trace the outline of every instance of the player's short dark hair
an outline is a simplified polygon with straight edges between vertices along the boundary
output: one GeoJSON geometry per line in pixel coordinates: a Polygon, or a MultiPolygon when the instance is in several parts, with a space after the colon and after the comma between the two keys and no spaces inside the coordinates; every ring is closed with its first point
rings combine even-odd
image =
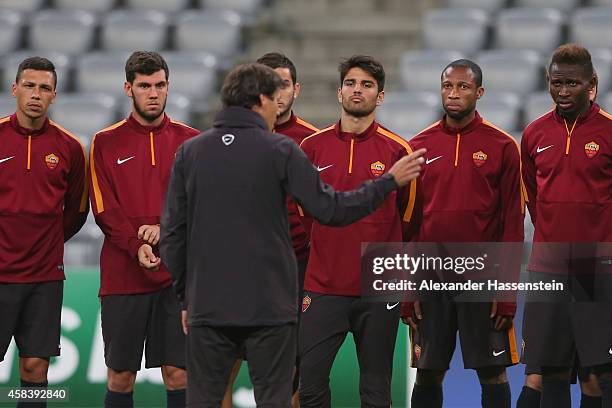
{"type": "Polygon", "coordinates": [[[471,70],[474,76],[475,82],[478,87],[482,86],[483,81],[483,77],[482,70],[479,65],[472,61],[468,59],[458,59],[448,64],[443,70],[441,74],[441,78],[448,69],[452,67],[462,67],[471,70]]]}
{"type": "Polygon", "coordinates": [[[353,68],[359,68],[371,75],[376,80],[378,87],[378,92],[384,91],[385,79],[385,72],[382,64],[371,56],[361,55],[354,55],[349,58],[344,60],[339,64],[338,69],[340,73],[340,86],[341,86],[349,70],[353,68]]]}
{"type": "Polygon", "coordinates": [[[260,95],[264,95],[271,99],[276,91],[282,86],[283,82],[280,76],[271,68],[265,65],[258,63],[246,63],[238,66],[231,71],[224,80],[221,90],[221,98],[222,102],[225,107],[243,107],[249,109],[256,105],[260,105],[260,95]]]}
{"type": "Polygon", "coordinates": [[[20,78],[23,71],[28,69],[51,72],[53,76],[54,84],[54,89],[57,84],[57,76],[54,64],[49,60],[45,58],[37,56],[33,57],[29,57],[25,59],[19,64],[16,75],[16,83],[19,83],[20,78]]]}
{"type": "Polygon", "coordinates": [[[587,49],[577,44],[565,44],[558,47],[554,52],[549,65],[549,73],[553,64],[561,64],[578,65],[583,67],[584,73],[588,78],[590,80],[594,75],[594,70],[591,55],[587,49]]]}
{"type": "Polygon", "coordinates": [[[297,74],[296,69],[294,64],[288,57],[281,53],[275,52],[269,52],[260,57],[256,62],[267,66],[273,69],[280,68],[285,68],[289,69],[293,84],[297,84],[297,74]]]}
{"type": "Polygon", "coordinates": [[[167,64],[163,57],[159,53],[151,51],[135,51],[130,56],[126,62],[125,69],[126,81],[132,84],[137,74],[146,75],[150,75],[163,69],[165,73],[166,81],[169,77],[169,69],[167,64]]]}

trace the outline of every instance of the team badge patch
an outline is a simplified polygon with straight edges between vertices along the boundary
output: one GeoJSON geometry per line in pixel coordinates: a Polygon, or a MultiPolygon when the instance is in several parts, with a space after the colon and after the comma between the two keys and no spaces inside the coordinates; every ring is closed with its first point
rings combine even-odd
{"type": "Polygon", "coordinates": [[[371,173],[376,177],[377,177],[381,176],[384,172],[385,168],[385,164],[379,161],[374,162],[376,163],[372,163],[370,169],[371,169],[371,173]]]}
{"type": "Polygon", "coordinates": [[[589,142],[590,143],[585,144],[585,152],[588,158],[591,159],[596,155],[600,149],[600,145],[593,141],[589,142]]]}
{"type": "Polygon", "coordinates": [[[422,350],[420,346],[419,345],[415,345],[414,350],[414,354],[416,359],[418,360],[420,359],[422,350]]]}
{"type": "Polygon", "coordinates": [[[302,304],[302,312],[304,312],[308,309],[310,305],[312,300],[311,299],[307,294],[306,296],[304,296],[302,304]]]}
{"type": "Polygon", "coordinates": [[[486,160],[487,160],[488,156],[487,154],[480,150],[472,154],[474,164],[478,167],[480,167],[485,164],[486,160]]]}
{"type": "Polygon", "coordinates": [[[54,154],[50,154],[46,156],[45,157],[45,162],[48,168],[52,170],[56,168],[59,162],[59,157],[54,154]]]}

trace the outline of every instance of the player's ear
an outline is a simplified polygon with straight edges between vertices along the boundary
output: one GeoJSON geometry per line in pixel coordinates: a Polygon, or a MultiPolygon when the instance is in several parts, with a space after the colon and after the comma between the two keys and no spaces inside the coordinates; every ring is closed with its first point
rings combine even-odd
{"type": "Polygon", "coordinates": [[[124,92],[125,92],[127,96],[131,97],[133,96],[132,91],[132,85],[130,82],[126,81],[125,83],[124,81],[124,92]]]}
{"type": "Polygon", "coordinates": [[[478,98],[476,99],[480,99],[483,96],[484,92],[484,87],[480,86],[479,88],[478,86],[476,97],[478,98]]]}
{"type": "Polygon", "coordinates": [[[337,94],[337,98],[339,103],[342,103],[342,99],[341,88],[338,88],[337,94]]]}
{"type": "Polygon", "coordinates": [[[376,105],[379,106],[383,103],[384,99],[384,90],[383,90],[379,92],[377,96],[376,105]]]}
{"type": "Polygon", "coordinates": [[[293,95],[294,99],[298,97],[300,93],[301,89],[301,87],[300,83],[295,83],[294,88],[294,90],[293,95]]]}

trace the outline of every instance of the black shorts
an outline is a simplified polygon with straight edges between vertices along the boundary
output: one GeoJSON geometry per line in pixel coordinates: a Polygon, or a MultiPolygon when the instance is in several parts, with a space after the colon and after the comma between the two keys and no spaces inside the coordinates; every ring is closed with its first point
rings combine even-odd
{"type": "Polygon", "coordinates": [[[488,367],[507,367],[517,364],[519,360],[514,327],[506,331],[497,331],[494,327],[494,319],[490,319],[491,304],[484,302],[459,302],[441,301],[421,302],[421,308],[423,319],[418,321],[418,331],[410,329],[411,366],[418,369],[441,370],[448,370],[456,345],[456,336],[458,330],[465,369],[476,369],[488,367]]]}
{"type": "Polygon", "coordinates": [[[353,334],[360,370],[360,392],[362,404],[369,406],[389,406],[391,402],[391,382],[394,352],[399,321],[399,303],[367,302],[358,297],[328,295],[306,291],[302,309],[302,317],[299,330],[300,376],[300,405],[304,407],[330,407],[331,396],[328,385],[331,368],[337,353],[349,332],[353,334]]]}
{"type": "Polygon", "coordinates": [[[523,345],[522,362],[529,366],[540,367],[574,367],[577,357],[583,367],[589,367],[611,363],[612,355],[610,347],[612,343],[612,307],[611,303],[569,302],[526,302],[525,307],[523,329],[523,345]]]}
{"type": "Polygon", "coordinates": [[[63,281],[52,281],[48,282],[19,284],[9,283],[0,283],[0,361],[3,361],[12,337],[14,337],[18,348],[20,357],[28,357],[47,358],[60,355],[60,337],[61,315],[63,296],[63,281]]]}
{"type": "Polygon", "coordinates": [[[208,408],[219,407],[224,396],[231,371],[236,359],[245,351],[248,361],[249,373],[254,389],[257,406],[276,408],[289,408],[292,392],[292,377],[295,364],[295,345],[297,338],[296,324],[286,324],[280,326],[232,327],[190,326],[187,338],[187,359],[188,381],[187,407],[208,408]]]}
{"type": "Polygon", "coordinates": [[[148,368],[166,365],[185,368],[185,336],[182,330],[181,319],[181,307],[171,287],[152,293],[128,295],[109,295],[101,297],[101,317],[106,365],[116,371],[139,371],[141,366],[143,347],[145,351],[145,367],[148,368]]]}

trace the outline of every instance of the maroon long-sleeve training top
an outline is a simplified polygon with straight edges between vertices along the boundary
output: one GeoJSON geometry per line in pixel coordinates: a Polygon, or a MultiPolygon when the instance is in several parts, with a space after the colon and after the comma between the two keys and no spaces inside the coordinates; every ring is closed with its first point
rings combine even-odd
{"type": "Polygon", "coordinates": [[[0,283],[28,283],[61,280],[65,279],[63,265],[63,252],[64,242],[77,233],[86,220],[88,209],[86,173],[86,158],[84,148],[77,138],[48,118],[39,130],[26,129],[20,126],[15,115],[0,119],[0,283]]]}

